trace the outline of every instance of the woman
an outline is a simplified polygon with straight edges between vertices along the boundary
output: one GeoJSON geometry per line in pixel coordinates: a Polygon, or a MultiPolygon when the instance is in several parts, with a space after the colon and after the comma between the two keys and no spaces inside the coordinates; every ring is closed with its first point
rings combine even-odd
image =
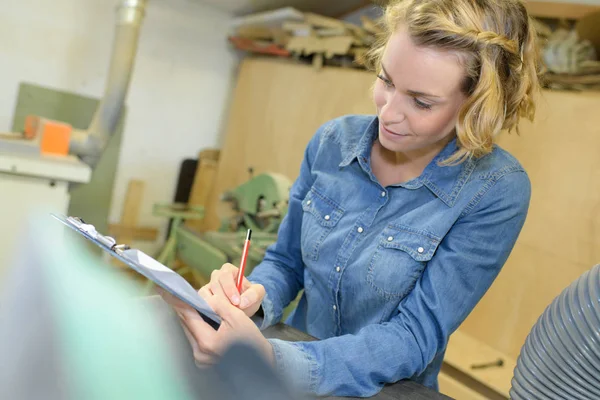
{"type": "Polygon", "coordinates": [[[319,395],[369,396],[378,392],[384,384],[410,378],[434,389],[448,339],[488,290],[510,253],[525,220],[530,198],[530,182],[521,165],[509,154],[492,143],[501,129],[515,129],[520,117],[534,118],[533,94],[538,90],[535,33],[521,0],[393,0],[385,12],[387,33],[382,44],[371,53],[378,73],[373,95],[377,116],[346,116],[324,124],[307,146],[299,177],[290,192],[289,211],[280,228],[277,242],[268,249],[264,260],[250,275],[240,296],[234,285],[237,268],[225,264],[199,292],[225,320],[222,328],[215,332],[189,309],[167,297],[179,313],[198,363],[210,363],[230,341],[239,338],[251,341],[302,390],[319,395]],[[264,339],[249,317],[262,306],[265,327],[279,321],[285,308],[303,288],[304,292],[288,323],[322,340],[298,344],[264,339]]]}

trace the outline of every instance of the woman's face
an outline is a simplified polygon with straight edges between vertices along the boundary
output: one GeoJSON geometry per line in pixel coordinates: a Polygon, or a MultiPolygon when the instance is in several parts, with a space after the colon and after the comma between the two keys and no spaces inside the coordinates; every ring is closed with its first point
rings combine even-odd
{"type": "Polygon", "coordinates": [[[379,142],[385,149],[398,153],[425,152],[436,149],[441,150],[453,137],[459,111],[467,96],[461,90],[465,75],[465,70],[457,54],[415,45],[406,30],[400,28],[388,41],[382,60],[381,73],[378,77],[374,90],[374,98],[380,123],[379,130],[379,142]]]}

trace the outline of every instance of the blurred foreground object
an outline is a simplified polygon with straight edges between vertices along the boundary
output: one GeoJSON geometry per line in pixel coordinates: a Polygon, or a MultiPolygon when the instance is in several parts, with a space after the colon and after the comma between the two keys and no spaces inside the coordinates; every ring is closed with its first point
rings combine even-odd
{"type": "Polygon", "coordinates": [[[146,299],[134,299],[137,288],[129,281],[121,279],[114,270],[108,269],[83,249],[81,240],[49,216],[42,216],[29,226],[1,291],[0,306],[0,353],[4,356],[0,374],[0,398],[15,400],[169,399],[264,399],[291,398],[274,373],[253,349],[241,344],[233,347],[213,369],[201,370],[195,367],[191,351],[178,324],[168,323],[146,299]]]}

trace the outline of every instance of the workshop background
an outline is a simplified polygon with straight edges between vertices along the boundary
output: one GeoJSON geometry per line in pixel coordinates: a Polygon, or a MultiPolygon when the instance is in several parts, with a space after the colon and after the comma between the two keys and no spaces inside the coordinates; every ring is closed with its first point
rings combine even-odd
{"type": "MultiPolygon", "coordinates": [[[[378,36],[382,2],[351,0],[329,2],[307,0],[148,0],[140,23],[139,40],[122,115],[99,162],[91,168],[73,158],[73,172],[48,173],[42,164],[21,167],[18,152],[26,148],[28,164],[31,157],[71,157],[65,147],[44,142],[54,132],[69,135],[87,129],[105,91],[115,32],[115,10],[122,0],[0,0],[0,60],[0,203],[0,273],[10,262],[9,252],[16,240],[20,219],[33,207],[44,206],[44,195],[32,186],[38,170],[45,189],[62,186],[66,195],[58,196],[55,211],[83,218],[99,230],[155,256],[197,285],[206,280],[213,265],[238,258],[243,237],[241,227],[250,224],[259,232],[251,263],[257,264],[265,247],[274,240],[278,222],[285,211],[286,190],[297,175],[305,144],[323,122],[347,113],[374,113],[369,92],[375,76],[362,65],[364,53],[378,36]]],[[[441,391],[457,399],[508,399],[517,359],[527,336],[546,307],[570,284],[600,261],[600,4],[600,0],[528,0],[527,5],[535,20],[543,44],[544,88],[536,122],[523,122],[520,135],[504,133],[498,142],[517,157],[529,173],[534,188],[531,207],[525,227],[503,272],[475,311],[451,338],[440,380],[441,391]],[[492,362],[488,369],[471,366],[492,362]]],[[[107,257],[107,267],[121,269],[126,278],[146,283],[107,257]]]]}

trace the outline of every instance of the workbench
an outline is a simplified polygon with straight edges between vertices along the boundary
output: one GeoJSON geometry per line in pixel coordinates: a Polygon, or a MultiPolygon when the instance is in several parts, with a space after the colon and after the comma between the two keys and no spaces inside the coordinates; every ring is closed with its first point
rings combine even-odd
{"type": "MultiPolygon", "coordinates": [[[[383,400],[395,400],[399,399],[422,400],[447,400],[451,398],[430,389],[412,381],[401,381],[387,386],[378,394],[370,399],[383,400]]],[[[303,332],[282,323],[279,323],[264,330],[263,333],[267,338],[275,338],[287,341],[311,341],[317,339],[303,332]]],[[[358,398],[349,398],[329,397],[328,400],[356,399],[358,398]]]]}
{"type": "MultiPolygon", "coordinates": [[[[233,372],[223,375],[216,374],[207,369],[199,370],[194,364],[191,350],[182,330],[177,317],[168,304],[163,301],[159,296],[150,296],[140,300],[136,312],[148,312],[155,321],[164,329],[174,353],[174,358],[180,361],[183,373],[195,392],[204,394],[206,398],[224,398],[218,387],[220,383],[235,378],[230,376],[233,372]]],[[[382,391],[370,399],[381,400],[451,400],[451,398],[411,381],[402,381],[385,387],[382,391]]],[[[282,323],[279,323],[264,330],[263,334],[268,338],[275,338],[287,341],[310,341],[318,339],[282,323]]],[[[339,400],[352,398],[329,397],[325,400],[339,400]]],[[[254,317],[255,322],[260,323],[259,317],[254,317]]],[[[237,376],[237,380],[245,378],[237,376]]],[[[238,364],[235,368],[239,368],[238,364]]]]}

